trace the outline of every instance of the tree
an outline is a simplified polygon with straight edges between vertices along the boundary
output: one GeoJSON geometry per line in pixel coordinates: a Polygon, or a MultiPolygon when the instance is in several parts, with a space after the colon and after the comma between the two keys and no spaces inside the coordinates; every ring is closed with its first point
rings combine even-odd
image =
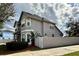
{"type": "Polygon", "coordinates": [[[32,45],[36,44],[35,43],[35,36],[33,32],[31,30],[31,37],[32,45]]]}
{"type": "Polygon", "coordinates": [[[67,22],[67,27],[70,27],[70,29],[65,32],[69,35],[67,36],[74,37],[79,37],[79,22],[75,22],[73,21],[68,23],[67,22]]]}
{"type": "Polygon", "coordinates": [[[5,23],[6,19],[7,21],[10,16],[14,16],[15,11],[14,13],[14,7],[13,3],[1,3],[0,6],[0,27],[1,29],[4,21],[5,23]]]}

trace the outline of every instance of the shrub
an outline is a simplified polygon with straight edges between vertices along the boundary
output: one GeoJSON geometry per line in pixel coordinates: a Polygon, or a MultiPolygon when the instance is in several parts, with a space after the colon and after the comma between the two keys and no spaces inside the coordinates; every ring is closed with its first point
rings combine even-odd
{"type": "Polygon", "coordinates": [[[8,50],[18,50],[26,48],[28,45],[28,43],[26,42],[9,42],[5,44],[7,45],[6,46],[8,50]]]}

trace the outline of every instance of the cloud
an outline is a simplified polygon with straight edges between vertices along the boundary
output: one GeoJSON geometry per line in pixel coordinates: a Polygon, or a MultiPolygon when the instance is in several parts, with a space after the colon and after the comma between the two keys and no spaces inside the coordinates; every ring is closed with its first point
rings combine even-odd
{"type": "Polygon", "coordinates": [[[68,3],[66,4],[62,3],[64,4],[61,3],[57,4],[57,6],[55,6],[56,4],[57,3],[48,4],[50,3],[45,4],[47,3],[35,3],[37,4],[29,3],[17,3],[15,4],[16,16],[15,15],[16,20],[19,20],[20,15],[22,11],[25,11],[31,13],[36,14],[42,17],[44,17],[50,20],[52,20],[56,22],[60,29],[60,30],[64,32],[65,27],[66,29],[65,25],[67,21],[67,18],[64,16],[67,16],[68,17],[71,12],[70,11],[72,9],[71,7],[74,7],[74,5],[77,6],[79,6],[77,3],[77,5],[73,3],[68,3]],[[63,17],[62,15],[62,19],[60,19],[61,17],[61,15],[59,14],[64,13],[66,12],[66,13],[63,17]],[[56,9],[61,9],[57,12],[55,12],[55,9],[56,7],[56,9]],[[68,8],[69,11],[66,11],[68,8]],[[61,7],[62,8],[60,8],[60,7],[61,7]],[[65,12],[62,12],[63,11],[65,12]],[[54,8],[54,7],[55,7],[55,8],[54,8]],[[69,9],[70,8],[70,10],[69,9]]]}

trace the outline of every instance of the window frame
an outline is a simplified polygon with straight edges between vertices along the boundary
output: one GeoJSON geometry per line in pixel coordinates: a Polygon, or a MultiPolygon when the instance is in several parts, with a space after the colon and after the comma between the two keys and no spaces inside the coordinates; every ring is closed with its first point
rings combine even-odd
{"type": "Polygon", "coordinates": [[[26,26],[29,27],[31,27],[31,19],[28,19],[26,22],[26,26]],[[29,22],[29,26],[28,24],[29,22]]]}

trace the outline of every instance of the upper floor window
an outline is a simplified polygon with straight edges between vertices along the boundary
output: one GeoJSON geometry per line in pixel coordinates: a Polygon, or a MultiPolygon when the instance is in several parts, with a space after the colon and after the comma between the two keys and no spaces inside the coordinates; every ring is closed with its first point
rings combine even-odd
{"type": "Polygon", "coordinates": [[[30,19],[26,21],[27,28],[28,27],[32,26],[31,25],[31,20],[30,19]]]}
{"type": "Polygon", "coordinates": [[[27,22],[27,26],[30,26],[30,22],[27,22]]]}

